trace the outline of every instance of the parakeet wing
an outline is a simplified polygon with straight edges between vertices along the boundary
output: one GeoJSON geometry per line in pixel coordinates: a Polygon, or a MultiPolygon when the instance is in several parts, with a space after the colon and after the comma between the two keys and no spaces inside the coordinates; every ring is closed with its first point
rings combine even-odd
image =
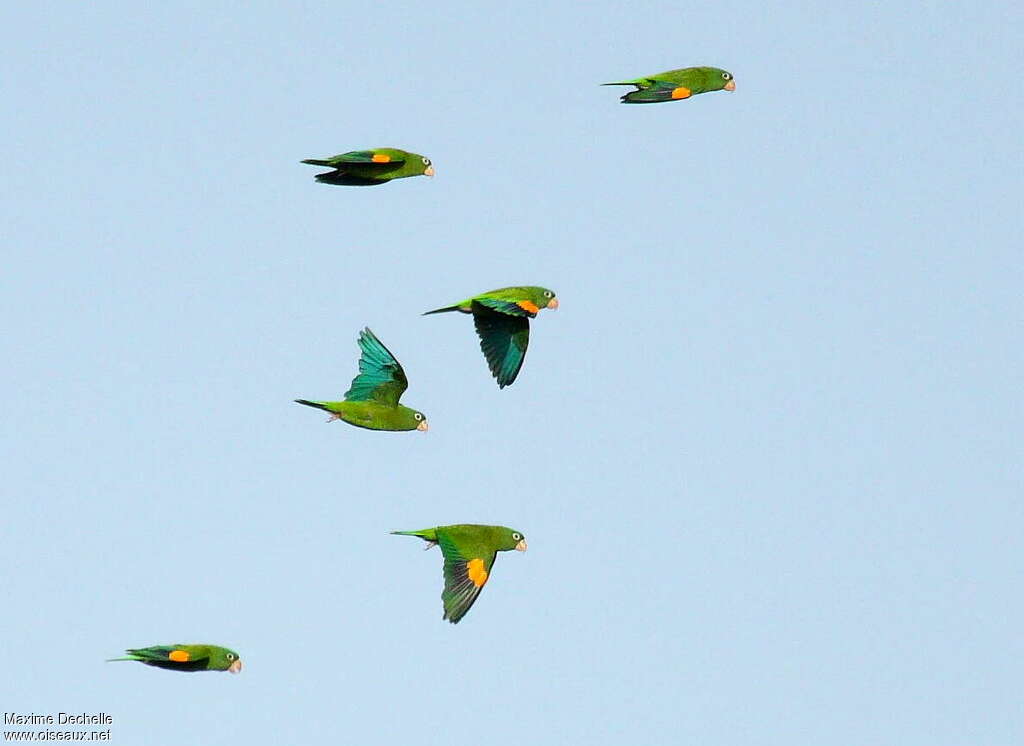
{"type": "Polygon", "coordinates": [[[494,551],[487,553],[460,550],[448,535],[439,532],[437,538],[444,557],[444,571],[445,585],[442,594],[444,617],[454,624],[458,622],[470,609],[487,581],[496,555],[494,551]]]}
{"type": "Polygon", "coordinates": [[[475,298],[474,302],[493,310],[502,313],[515,316],[520,316],[535,317],[539,308],[528,300],[514,301],[502,300],[490,298],[475,298]]]}
{"type": "Polygon", "coordinates": [[[393,155],[385,153],[376,153],[373,151],[353,151],[338,155],[331,158],[332,165],[358,164],[371,166],[375,165],[384,166],[394,166],[404,164],[405,158],[397,155],[393,155]]]}
{"type": "Polygon", "coordinates": [[[472,307],[475,327],[479,337],[481,346],[491,372],[501,388],[513,383],[522,367],[529,340],[529,319],[525,312],[519,316],[492,310],[482,303],[474,301],[472,307]]]}
{"type": "Polygon", "coordinates": [[[144,662],[174,664],[205,664],[209,656],[195,656],[193,652],[180,647],[166,646],[153,646],[140,649],[132,649],[126,652],[144,662]]]}
{"type": "Polygon", "coordinates": [[[343,395],[347,401],[365,401],[374,400],[390,406],[397,406],[399,399],[408,386],[407,378],[401,365],[370,329],[366,328],[360,333],[359,344],[362,352],[359,362],[359,373],[353,380],[349,390],[343,395]]]}

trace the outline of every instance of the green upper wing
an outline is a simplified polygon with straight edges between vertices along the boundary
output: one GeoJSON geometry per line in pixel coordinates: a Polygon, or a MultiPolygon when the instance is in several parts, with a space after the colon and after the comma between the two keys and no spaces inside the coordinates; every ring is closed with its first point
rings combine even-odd
{"type": "Polygon", "coordinates": [[[529,314],[514,304],[508,304],[517,309],[521,315],[513,315],[509,312],[492,310],[487,304],[474,300],[472,306],[475,327],[480,339],[480,344],[492,374],[501,388],[513,384],[523,364],[529,340],[529,314]]]}
{"type": "Polygon", "coordinates": [[[344,396],[345,400],[354,401],[376,401],[392,407],[397,406],[400,398],[408,386],[407,378],[402,367],[394,356],[380,341],[369,328],[365,328],[360,334],[358,342],[362,352],[359,362],[359,374],[354,378],[350,387],[344,396]]]}
{"type": "Polygon", "coordinates": [[[474,603],[488,579],[496,554],[495,550],[483,551],[478,548],[460,548],[446,532],[439,531],[436,536],[444,558],[444,570],[445,586],[442,592],[444,611],[443,618],[455,624],[465,615],[474,603]]]}
{"type": "Polygon", "coordinates": [[[524,303],[530,308],[537,308],[526,299],[518,302],[514,301],[483,297],[472,298],[472,303],[477,303],[491,310],[510,315],[532,318],[536,316],[536,311],[531,311],[520,305],[520,302],[524,303]]]}
{"type": "Polygon", "coordinates": [[[339,166],[347,164],[376,165],[384,167],[401,165],[405,163],[405,158],[396,154],[375,152],[371,150],[365,151],[354,151],[334,156],[328,159],[331,165],[339,166]]]}

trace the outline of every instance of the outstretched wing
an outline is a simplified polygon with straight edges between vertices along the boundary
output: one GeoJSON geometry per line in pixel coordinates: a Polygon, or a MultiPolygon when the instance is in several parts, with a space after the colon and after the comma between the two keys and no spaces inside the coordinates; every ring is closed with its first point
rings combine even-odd
{"type": "Polygon", "coordinates": [[[493,305],[502,301],[484,303],[474,299],[472,306],[475,327],[480,340],[480,345],[492,374],[501,388],[513,384],[523,364],[529,340],[529,317],[536,314],[528,312],[515,303],[507,303],[511,310],[494,310],[493,305]]]}
{"type": "Polygon", "coordinates": [[[358,343],[361,349],[361,356],[359,362],[359,373],[353,380],[344,398],[351,401],[366,401],[373,400],[392,407],[397,406],[401,396],[408,386],[407,378],[402,367],[394,356],[380,341],[368,327],[360,333],[358,343]]]}
{"type": "Polygon", "coordinates": [[[491,568],[497,552],[483,553],[465,552],[459,549],[447,534],[439,532],[437,539],[444,557],[444,571],[445,584],[442,594],[444,610],[443,618],[455,624],[465,615],[472,606],[489,578],[491,568]]]}

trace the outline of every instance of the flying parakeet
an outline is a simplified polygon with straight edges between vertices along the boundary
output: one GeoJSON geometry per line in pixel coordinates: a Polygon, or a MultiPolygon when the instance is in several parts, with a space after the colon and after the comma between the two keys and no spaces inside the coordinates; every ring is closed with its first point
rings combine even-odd
{"type": "Polygon", "coordinates": [[[721,90],[735,91],[735,84],[732,74],[727,71],[713,67],[692,67],[660,73],[632,80],[607,83],[601,85],[635,85],[638,90],[628,93],[621,97],[622,103],[632,103],[637,104],[662,102],[683,99],[702,93],[721,90]]]}
{"type": "Polygon", "coordinates": [[[367,327],[360,334],[358,342],[361,349],[359,372],[344,395],[344,401],[334,402],[297,399],[297,403],[320,409],[332,413],[327,422],[340,419],[361,428],[390,431],[428,430],[427,420],[422,413],[399,404],[399,399],[408,386],[407,378],[400,364],[392,354],[367,327]]]}
{"type": "Polygon", "coordinates": [[[464,524],[438,527],[416,531],[396,531],[391,533],[419,537],[428,542],[427,549],[439,544],[444,560],[443,570],[445,584],[442,594],[444,611],[443,618],[455,624],[468,612],[488,580],[497,552],[511,550],[526,551],[527,543],[521,532],[502,526],[464,524]]]}
{"type": "Polygon", "coordinates": [[[242,670],[242,661],[236,652],[220,646],[200,644],[176,644],[178,645],[156,646],[138,649],[126,649],[127,657],[108,659],[110,661],[138,661],[147,665],[171,670],[188,672],[205,671],[228,671],[234,675],[242,670]]]}
{"type": "Polygon", "coordinates": [[[529,321],[542,308],[557,309],[559,304],[554,292],[545,288],[532,286],[516,286],[490,291],[449,306],[426,312],[425,315],[454,311],[473,314],[474,322],[481,346],[491,372],[501,389],[514,382],[523,364],[529,340],[529,321]]]}
{"type": "Polygon", "coordinates": [[[316,181],[327,184],[361,186],[382,184],[394,179],[421,175],[434,176],[434,170],[429,159],[420,155],[402,150],[390,148],[377,148],[368,150],[348,152],[325,159],[304,159],[302,163],[336,169],[316,176],[316,181]]]}

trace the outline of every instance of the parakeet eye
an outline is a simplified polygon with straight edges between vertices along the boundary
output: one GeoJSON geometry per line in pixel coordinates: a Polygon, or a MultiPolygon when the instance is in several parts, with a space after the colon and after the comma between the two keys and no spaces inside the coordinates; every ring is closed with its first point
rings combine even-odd
{"type": "Polygon", "coordinates": [[[724,70],[722,74],[723,79],[727,81],[731,79],[732,75],[728,72],[724,72],[724,70]]]}
{"type": "Polygon", "coordinates": [[[554,294],[550,291],[546,291],[545,290],[544,295],[547,298],[551,298],[553,295],[554,294]]]}
{"type": "Polygon", "coordinates": [[[512,535],[513,540],[518,541],[522,539],[522,535],[517,532],[513,532],[512,535]]]}
{"type": "Polygon", "coordinates": [[[422,414],[418,412],[414,414],[414,418],[415,420],[420,421],[424,418],[422,414]]]}
{"type": "Polygon", "coordinates": [[[235,657],[234,654],[230,653],[228,653],[226,657],[227,657],[228,660],[234,660],[235,657]]]}
{"type": "Polygon", "coordinates": [[[430,165],[430,161],[429,158],[423,157],[421,159],[424,165],[430,165]]]}

